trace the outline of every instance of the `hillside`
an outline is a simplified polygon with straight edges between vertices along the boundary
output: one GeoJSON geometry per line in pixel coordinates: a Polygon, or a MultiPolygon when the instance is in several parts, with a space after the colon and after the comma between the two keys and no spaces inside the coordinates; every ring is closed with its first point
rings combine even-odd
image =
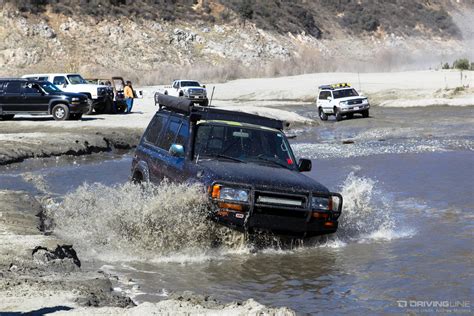
{"type": "Polygon", "coordinates": [[[256,0],[0,0],[0,75],[19,75],[26,72],[47,71],[79,71],[89,76],[121,74],[144,83],[166,82],[174,77],[191,76],[201,79],[223,80],[241,77],[286,75],[319,71],[344,71],[387,70],[436,67],[441,63],[460,56],[472,58],[472,28],[470,22],[474,16],[473,1],[421,0],[374,1],[286,0],[270,1],[256,0]]]}

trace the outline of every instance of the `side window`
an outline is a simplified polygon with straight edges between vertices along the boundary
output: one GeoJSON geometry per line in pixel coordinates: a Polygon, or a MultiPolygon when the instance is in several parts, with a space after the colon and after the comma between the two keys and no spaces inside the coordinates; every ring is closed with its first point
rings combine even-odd
{"type": "Polygon", "coordinates": [[[2,81],[0,81],[0,93],[4,92],[3,91],[4,82],[2,81]]]}
{"type": "Polygon", "coordinates": [[[320,99],[323,100],[327,100],[330,96],[331,98],[331,92],[329,91],[322,91],[320,94],[320,99]]]}
{"type": "Polygon", "coordinates": [[[41,81],[48,81],[48,77],[38,77],[38,80],[41,81]]]}
{"type": "Polygon", "coordinates": [[[161,139],[159,147],[160,147],[165,150],[169,150],[169,149],[172,143],[173,144],[178,133],[179,128],[181,124],[181,122],[177,120],[171,120],[169,123],[165,132],[162,139],[161,139]]]}
{"type": "Polygon", "coordinates": [[[6,86],[5,91],[7,93],[20,93],[21,89],[21,82],[17,81],[11,81],[13,82],[8,82],[6,86]]]}
{"type": "Polygon", "coordinates": [[[154,145],[158,145],[159,135],[160,137],[161,132],[166,121],[166,117],[157,114],[147,129],[145,136],[145,140],[150,143],[154,145]]]}
{"type": "Polygon", "coordinates": [[[63,76],[55,76],[53,80],[53,84],[58,85],[63,85],[67,83],[66,78],[63,76]]]}
{"type": "Polygon", "coordinates": [[[178,82],[177,81],[173,83],[173,88],[177,89],[178,87],[178,82]]]}
{"type": "Polygon", "coordinates": [[[36,85],[32,83],[25,83],[23,86],[23,93],[28,94],[38,94],[40,93],[38,89],[35,87],[36,85]]]}
{"type": "Polygon", "coordinates": [[[182,123],[180,128],[175,143],[185,146],[187,145],[187,143],[189,132],[189,128],[188,124],[184,123],[182,123]]]}

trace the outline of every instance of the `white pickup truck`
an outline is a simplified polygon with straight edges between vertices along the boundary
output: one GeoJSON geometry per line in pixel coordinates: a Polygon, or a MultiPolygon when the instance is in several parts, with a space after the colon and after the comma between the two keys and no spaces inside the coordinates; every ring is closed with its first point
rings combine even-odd
{"type": "Polygon", "coordinates": [[[163,94],[178,97],[183,97],[190,100],[195,103],[197,103],[203,106],[208,106],[209,102],[207,95],[206,86],[201,84],[197,81],[193,80],[174,80],[171,86],[165,86],[162,92],[163,94]]]}
{"type": "Polygon", "coordinates": [[[94,111],[100,114],[105,113],[112,113],[113,109],[113,90],[110,86],[87,83],[80,74],[72,73],[48,73],[44,74],[28,74],[21,77],[25,78],[43,81],[48,81],[54,84],[61,90],[67,92],[71,92],[84,94],[88,96],[91,107],[87,114],[91,114],[93,109],[94,111]]]}
{"type": "Polygon", "coordinates": [[[321,120],[326,121],[329,115],[334,115],[337,121],[341,121],[343,117],[352,118],[355,113],[361,114],[364,118],[369,116],[369,111],[370,105],[367,98],[361,95],[347,83],[339,83],[337,84],[325,85],[319,86],[319,92],[316,101],[319,116],[321,120]]]}

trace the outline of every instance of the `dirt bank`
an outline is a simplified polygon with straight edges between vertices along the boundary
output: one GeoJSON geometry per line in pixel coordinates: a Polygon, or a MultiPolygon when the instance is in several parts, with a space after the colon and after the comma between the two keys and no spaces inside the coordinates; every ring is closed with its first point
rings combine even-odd
{"type": "Polygon", "coordinates": [[[65,155],[77,155],[90,154],[95,152],[110,151],[116,149],[129,149],[135,147],[138,143],[143,131],[139,129],[117,129],[82,127],[76,129],[36,125],[34,123],[29,126],[19,126],[13,122],[1,122],[0,127],[0,165],[23,161],[28,158],[39,157],[45,157],[65,155]]]}

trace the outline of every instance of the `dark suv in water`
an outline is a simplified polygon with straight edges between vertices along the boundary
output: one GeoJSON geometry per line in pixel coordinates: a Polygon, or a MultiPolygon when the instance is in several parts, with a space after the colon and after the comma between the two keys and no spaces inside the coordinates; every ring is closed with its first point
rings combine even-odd
{"type": "Polygon", "coordinates": [[[43,81],[24,79],[4,79],[0,78],[0,119],[7,120],[13,119],[15,114],[34,114],[38,115],[51,114],[55,120],[81,119],[82,115],[88,111],[89,107],[87,96],[81,94],[64,92],[48,81],[43,81]]]}
{"type": "Polygon", "coordinates": [[[193,106],[190,100],[163,95],[159,95],[156,101],[161,106],[147,128],[134,155],[131,171],[132,181],[158,183],[165,178],[177,182],[200,183],[206,188],[211,207],[210,214],[211,219],[230,227],[250,232],[259,231],[269,231],[275,234],[304,237],[334,233],[337,229],[342,207],[342,195],[333,193],[316,181],[301,173],[311,170],[311,160],[301,159],[297,162],[283,131],[284,122],[250,114],[207,107],[193,106]]]}

